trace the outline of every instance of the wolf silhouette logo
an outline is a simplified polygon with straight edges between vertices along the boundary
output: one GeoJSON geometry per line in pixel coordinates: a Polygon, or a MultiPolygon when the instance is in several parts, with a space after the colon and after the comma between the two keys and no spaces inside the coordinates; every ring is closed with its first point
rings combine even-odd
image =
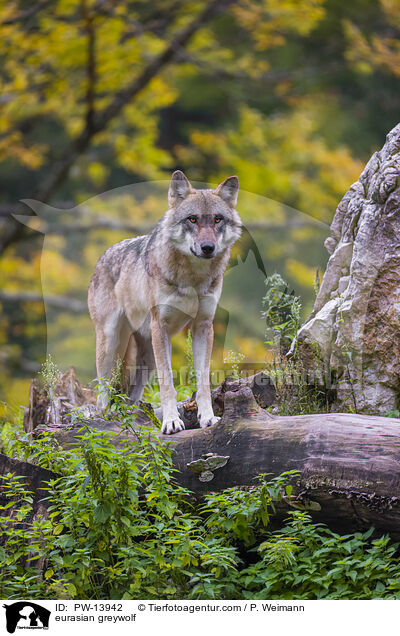
{"type": "Polygon", "coordinates": [[[8,633],[13,634],[17,628],[32,629],[48,629],[49,620],[51,612],[45,608],[35,603],[22,601],[20,602],[16,602],[10,605],[3,605],[6,611],[6,626],[8,633]]]}
{"type": "MultiPolygon", "coordinates": [[[[65,364],[64,341],[66,330],[69,334],[76,322],[76,314],[73,307],[77,304],[84,305],[87,286],[89,282],[89,270],[85,269],[84,245],[88,244],[101,255],[102,243],[97,247],[96,238],[91,236],[83,241],[82,234],[76,231],[76,227],[98,223],[104,208],[113,220],[119,222],[117,212],[123,201],[129,200],[130,215],[124,220],[133,224],[142,222],[140,214],[143,214],[143,201],[151,200],[153,206],[162,212],[165,208],[166,190],[166,182],[162,181],[125,186],[93,197],[84,203],[69,209],[58,209],[34,200],[24,200],[25,204],[33,210],[36,216],[19,215],[15,217],[18,221],[43,234],[43,244],[40,267],[41,285],[45,310],[47,330],[46,337],[46,353],[51,355],[54,362],[62,368],[65,364]],[[54,254],[60,252],[59,235],[50,231],[60,223],[64,228],[62,253],[74,256],[74,265],[76,272],[71,283],[71,287],[66,293],[70,300],[70,307],[58,307],[51,302],[54,298],[54,254]],[[58,322],[61,311],[66,316],[61,332],[58,322]]],[[[247,323],[240,321],[244,311],[240,306],[239,297],[234,290],[239,288],[239,281],[246,275],[250,284],[247,296],[252,302],[251,307],[260,314],[264,279],[266,275],[261,255],[252,235],[243,226],[240,246],[241,258],[233,257],[228,267],[229,273],[229,281],[222,293],[218,318],[227,330],[230,323],[230,315],[234,307],[235,318],[227,333],[227,338],[221,337],[220,341],[226,353],[231,349],[236,349],[235,339],[239,339],[248,332],[247,323]]],[[[81,357],[74,355],[73,363],[79,377],[93,377],[93,360],[89,356],[81,357]]],[[[94,348],[94,331],[88,315],[79,322],[79,336],[94,348]]],[[[260,340],[264,338],[263,327],[261,320],[258,332],[260,340]]],[[[257,363],[264,360],[256,358],[247,362],[257,363]]],[[[196,184],[196,188],[202,189],[204,184],[196,184]]],[[[250,195],[242,193],[245,201],[250,195]]],[[[170,298],[168,303],[174,305],[170,298]]]]}

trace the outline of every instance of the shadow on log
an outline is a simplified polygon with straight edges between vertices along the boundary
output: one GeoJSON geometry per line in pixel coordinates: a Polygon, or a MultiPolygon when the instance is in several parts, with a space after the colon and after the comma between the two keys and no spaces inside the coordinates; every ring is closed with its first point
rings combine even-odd
{"type": "MultiPolygon", "coordinates": [[[[276,475],[294,469],[300,473],[294,489],[294,496],[288,506],[310,511],[315,521],[326,523],[332,528],[342,532],[363,530],[373,525],[380,532],[388,532],[396,539],[400,539],[400,420],[395,419],[345,413],[276,417],[267,412],[263,406],[275,396],[273,388],[264,373],[249,378],[225,383],[214,391],[213,398],[222,415],[221,421],[211,428],[186,430],[172,436],[166,436],[157,431],[159,438],[173,444],[173,460],[179,471],[177,481],[199,495],[233,486],[252,486],[260,473],[276,475]]],[[[52,422],[46,419],[32,430],[35,438],[45,431],[51,431],[65,449],[79,439],[78,431],[82,424],[72,424],[70,410],[64,409],[65,413],[61,422],[52,422]]],[[[95,414],[92,396],[81,407],[89,417],[90,426],[97,430],[120,432],[118,422],[104,419],[95,414]]],[[[196,407],[192,400],[179,405],[194,422],[196,407]]],[[[68,380],[64,377],[63,387],[80,385],[70,376],[68,380]]],[[[143,425],[149,425],[142,415],[143,425]]]]}
{"type": "MultiPolygon", "coordinates": [[[[33,493],[32,510],[32,514],[24,519],[24,523],[30,523],[37,515],[46,514],[46,502],[41,501],[47,495],[47,482],[59,477],[53,472],[30,463],[17,460],[0,453],[0,475],[6,475],[10,473],[24,477],[22,483],[26,484],[26,488],[33,493]]],[[[8,508],[1,513],[5,515],[13,518],[18,507],[8,508]]],[[[5,506],[10,502],[4,495],[0,487],[0,506],[5,506]]]]}

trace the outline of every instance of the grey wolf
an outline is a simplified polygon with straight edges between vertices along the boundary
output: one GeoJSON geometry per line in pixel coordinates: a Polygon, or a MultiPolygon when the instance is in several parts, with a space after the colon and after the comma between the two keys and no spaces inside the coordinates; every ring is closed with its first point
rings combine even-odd
{"type": "Polygon", "coordinates": [[[210,361],[213,342],[213,319],[221,292],[224,271],[228,263],[231,248],[241,233],[241,222],[236,207],[239,184],[237,176],[229,177],[214,190],[195,190],[181,170],[172,174],[168,195],[169,209],[149,235],[124,240],[109,248],[99,259],[89,286],[88,303],[96,334],[96,362],[98,379],[104,384],[98,399],[98,409],[104,410],[108,402],[105,380],[110,379],[116,359],[120,358],[129,377],[129,396],[134,404],[140,400],[146,383],[156,368],[159,381],[163,416],[162,433],[169,434],[178,432],[186,428],[178,413],[171,363],[171,337],[187,326],[191,328],[197,387],[198,422],[202,428],[215,424],[218,420],[213,413],[209,383],[210,361]]]}

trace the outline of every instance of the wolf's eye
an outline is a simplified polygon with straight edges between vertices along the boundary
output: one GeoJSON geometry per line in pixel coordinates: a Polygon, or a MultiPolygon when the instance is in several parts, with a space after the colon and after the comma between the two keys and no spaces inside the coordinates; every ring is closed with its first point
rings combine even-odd
{"type": "Polygon", "coordinates": [[[223,217],[219,216],[216,216],[215,219],[215,223],[221,223],[219,222],[223,221],[223,217]]]}
{"type": "Polygon", "coordinates": [[[189,216],[187,220],[194,224],[195,223],[197,222],[197,217],[195,216],[189,216]]]}

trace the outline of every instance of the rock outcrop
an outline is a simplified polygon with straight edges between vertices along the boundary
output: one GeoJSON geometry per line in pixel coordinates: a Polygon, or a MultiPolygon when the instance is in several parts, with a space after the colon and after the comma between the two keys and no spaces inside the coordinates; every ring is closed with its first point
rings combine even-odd
{"type": "Polygon", "coordinates": [[[335,411],[350,406],[359,412],[382,413],[399,408],[400,388],[400,123],[388,134],[383,148],[372,156],[357,182],[352,185],[339,204],[331,226],[330,237],[324,242],[330,256],[313,311],[300,330],[292,351],[302,363],[309,374],[316,373],[328,386],[332,381],[336,394],[335,411]]]}

